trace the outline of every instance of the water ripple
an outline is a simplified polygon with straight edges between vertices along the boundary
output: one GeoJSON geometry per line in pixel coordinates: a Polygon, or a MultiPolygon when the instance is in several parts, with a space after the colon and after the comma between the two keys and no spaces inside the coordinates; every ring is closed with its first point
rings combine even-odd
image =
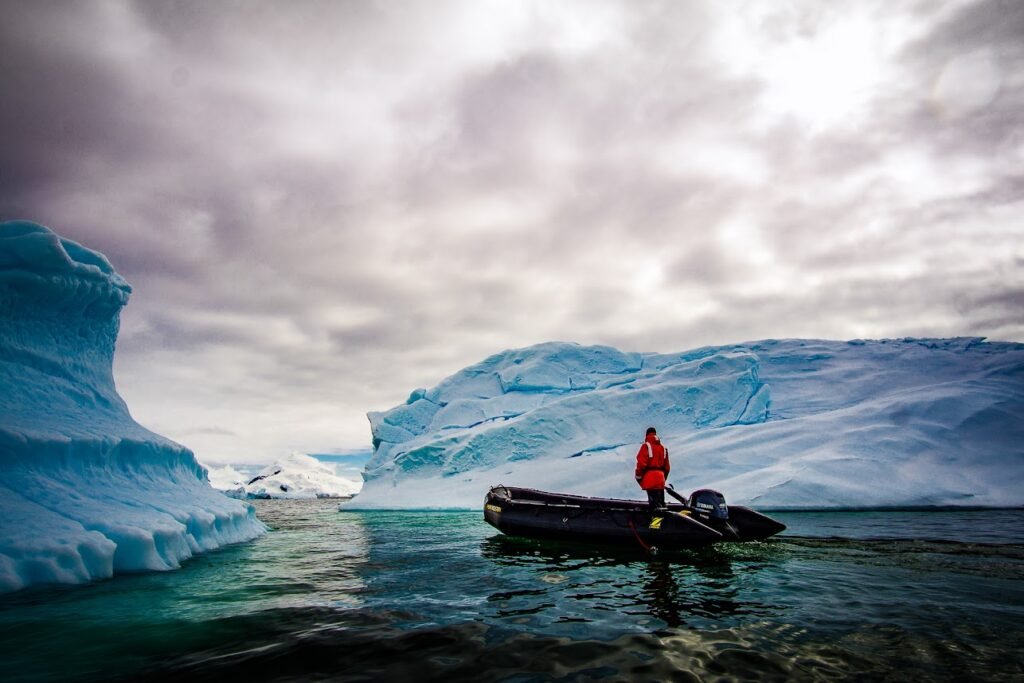
{"type": "Polygon", "coordinates": [[[650,558],[639,552],[615,552],[518,540],[499,535],[475,513],[437,512],[339,513],[331,501],[258,501],[258,513],[274,530],[259,540],[198,557],[176,572],[127,576],[74,589],[37,587],[0,600],[0,652],[5,680],[209,680],[242,677],[260,680],[589,680],[593,679],[756,680],[1019,680],[1024,673],[1021,625],[1024,621],[1024,512],[970,513],[812,513],[786,516],[791,532],[766,542],[722,546],[650,558]]]}

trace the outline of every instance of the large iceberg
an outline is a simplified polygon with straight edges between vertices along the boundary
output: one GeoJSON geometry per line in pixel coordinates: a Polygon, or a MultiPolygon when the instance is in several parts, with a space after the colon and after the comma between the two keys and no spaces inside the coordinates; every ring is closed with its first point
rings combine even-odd
{"type": "Polygon", "coordinates": [[[116,273],[105,257],[32,222],[0,222],[0,464],[0,593],[39,583],[75,583],[108,577],[117,572],[172,569],[195,553],[254,538],[266,529],[248,506],[214,491],[191,451],[138,425],[113,385],[112,363],[120,313],[132,288],[116,273]]]}
{"type": "Polygon", "coordinates": [[[499,483],[597,496],[643,498],[631,475],[646,426],[657,427],[674,463],[670,482],[683,493],[704,486],[721,490],[730,501],[765,508],[845,508],[902,506],[1016,506],[1024,504],[1024,345],[971,338],[861,341],[771,340],[669,354],[625,353],[608,347],[553,343],[499,353],[442,381],[435,388],[415,390],[404,405],[369,415],[375,451],[364,472],[364,488],[346,508],[478,507],[488,487],[499,483]]]}

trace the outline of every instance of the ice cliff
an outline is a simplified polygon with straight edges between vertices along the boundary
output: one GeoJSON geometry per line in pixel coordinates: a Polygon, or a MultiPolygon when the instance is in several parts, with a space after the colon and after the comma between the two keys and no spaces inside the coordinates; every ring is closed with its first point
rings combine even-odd
{"type": "Polygon", "coordinates": [[[0,467],[0,593],[39,583],[77,583],[130,571],[172,569],[196,553],[252,538],[266,531],[249,507],[214,490],[191,451],[138,425],[131,417],[113,382],[112,363],[120,313],[132,290],[103,256],[31,222],[0,222],[0,467]]]}
{"type": "Polygon", "coordinates": [[[862,341],[771,340],[669,354],[624,353],[611,348],[552,343],[497,354],[446,379],[433,388],[414,391],[404,405],[368,415],[376,451],[364,470],[364,488],[347,507],[478,507],[488,486],[500,483],[590,495],[640,499],[643,495],[631,477],[634,458],[647,426],[657,426],[674,462],[670,482],[683,493],[705,486],[721,490],[730,501],[765,508],[812,508],[956,505],[1015,506],[1024,504],[1024,345],[960,338],[862,341]]]}

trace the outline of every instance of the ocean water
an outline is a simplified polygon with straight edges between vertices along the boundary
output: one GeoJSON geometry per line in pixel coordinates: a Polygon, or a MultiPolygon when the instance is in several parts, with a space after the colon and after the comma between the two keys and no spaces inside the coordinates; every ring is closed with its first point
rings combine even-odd
{"type": "Polygon", "coordinates": [[[38,588],[0,597],[0,678],[4,680],[353,680],[471,681],[589,680],[947,680],[1024,681],[1024,510],[978,511],[774,513],[789,529],[773,540],[649,558],[638,551],[615,554],[505,538],[483,522],[481,512],[339,512],[335,502],[321,501],[254,501],[258,514],[274,530],[259,540],[194,558],[179,571],[125,576],[80,587],[38,588]]]}

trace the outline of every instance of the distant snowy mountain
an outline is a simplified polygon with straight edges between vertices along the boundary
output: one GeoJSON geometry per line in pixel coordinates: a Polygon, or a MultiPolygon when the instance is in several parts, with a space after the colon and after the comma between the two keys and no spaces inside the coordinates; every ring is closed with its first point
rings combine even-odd
{"type": "Polygon", "coordinates": [[[102,256],[31,222],[0,222],[0,463],[0,593],[39,583],[78,583],[124,571],[173,569],[193,554],[255,537],[266,530],[249,508],[214,491],[191,451],[138,425],[114,387],[112,364],[121,308],[127,303],[131,289],[102,256]]]}
{"type": "Polygon", "coordinates": [[[248,473],[249,467],[243,467],[244,472],[231,465],[214,466],[205,465],[207,472],[208,480],[213,488],[235,498],[246,498],[245,485],[254,477],[256,473],[248,473]]]}
{"type": "Polygon", "coordinates": [[[324,463],[311,456],[300,453],[295,453],[266,467],[253,476],[244,475],[231,466],[209,469],[209,477],[212,485],[233,498],[286,498],[290,499],[339,498],[349,497],[358,492],[362,484],[360,479],[339,476],[333,466],[324,463]]]}
{"type": "Polygon", "coordinates": [[[430,507],[478,507],[489,486],[499,483],[591,495],[638,499],[644,497],[632,478],[634,459],[646,427],[655,425],[670,451],[673,468],[670,482],[684,494],[699,487],[717,488],[732,502],[767,508],[811,508],[956,505],[1013,506],[1024,505],[1024,345],[964,338],[860,341],[771,340],[669,354],[624,353],[611,348],[552,343],[500,353],[459,372],[430,389],[413,391],[406,404],[369,416],[376,451],[364,470],[365,488],[345,508],[430,507]]]}

